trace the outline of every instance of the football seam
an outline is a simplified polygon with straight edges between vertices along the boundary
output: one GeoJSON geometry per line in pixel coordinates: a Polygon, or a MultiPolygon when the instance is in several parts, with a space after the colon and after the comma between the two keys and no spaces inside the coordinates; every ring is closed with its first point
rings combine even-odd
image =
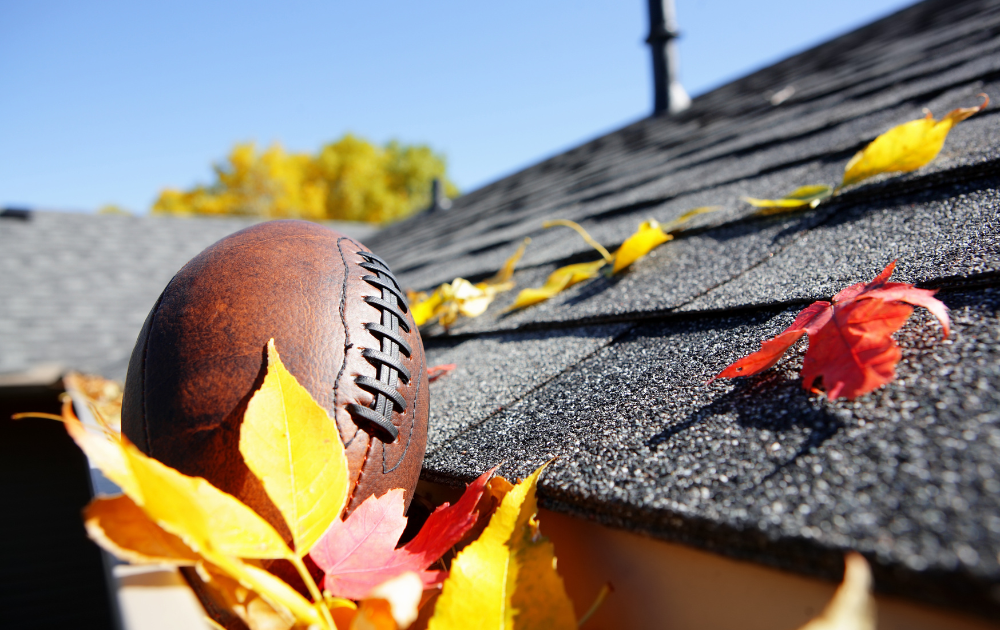
{"type": "Polygon", "coordinates": [[[381,321],[364,323],[363,327],[380,340],[379,350],[368,348],[362,349],[361,355],[376,369],[376,379],[361,374],[354,377],[357,386],[373,394],[374,399],[369,407],[354,402],[347,405],[347,409],[357,424],[361,421],[378,429],[370,434],[385,444],[397,441],[399,432],[393,421],[394,413],[405,414],[408,403],[398,388],[401,381],[405,385],[413,377],[403,364],[401,355],[411,356],[412,350],[402,336],[404,332],[409,334],[411,328],[405,314],[409,309],[398,282],[382,259],[373,253],[361,249],[355,253],[365,260],[356,265],[372,273],[362,276],[362,280],[380,291],[380,297],[364,296],[362,300],[379,311],[381,321]]]}

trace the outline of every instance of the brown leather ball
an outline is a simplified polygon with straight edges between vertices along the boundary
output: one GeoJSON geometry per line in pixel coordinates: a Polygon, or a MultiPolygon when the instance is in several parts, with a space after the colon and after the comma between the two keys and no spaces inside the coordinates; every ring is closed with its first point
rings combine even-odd
{"type": "Polygon", "coordinates": [[[186,474],[200,477],[243,500],[288,537],[288,529],[260,483],[245,465],[238,448],[241,421],[250,399],[266,374],[266,344],[272,337],[286,367],[336,421],[352,475],[347,514],[370,495],[402,487],[409,503],[419,475],[427,441],[428,389],[422,341],[400,289],[385,264],[358,242],[326,227],[303,221],[282,220],[259,224],[235,233],[214,244],[186,264],[169,283],[145,320],[129,363],[122,410],[122,432],[145,453],[186,474]]]}

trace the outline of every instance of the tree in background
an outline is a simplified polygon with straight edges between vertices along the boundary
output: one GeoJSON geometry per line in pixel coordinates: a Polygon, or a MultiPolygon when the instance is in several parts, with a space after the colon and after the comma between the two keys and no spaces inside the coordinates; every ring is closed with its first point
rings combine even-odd
{"type": "Polygon", "coordinates": [[[253,143],[237,144],[224,164],[214,166],[217,181],[209,186],[199,186],[187,191],[168,189],[163,191],[153,206],[153,213],[176,214],[248,215],[270,218],[300,218],[312,220],[342,220],[387,223],[401,219],[429,205],[431,201],[431,182],[438,177],[444,182],[446,194],[451,197],[458,195],[458,189],[446,177],[445,159],[424,145],[403,145],[393,140],[381,148],[349,134],[335,142],[326,145],[314,156],[304,153],[287,153],[277,144],[258,154],[253,143]]]}

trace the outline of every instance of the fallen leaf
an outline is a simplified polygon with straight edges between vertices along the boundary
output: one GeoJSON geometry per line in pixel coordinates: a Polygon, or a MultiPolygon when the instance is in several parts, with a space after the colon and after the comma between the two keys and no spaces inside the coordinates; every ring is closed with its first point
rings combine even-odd
{"type": "Polygon", "coordinates": [[[442,284],[430,294],[408,291],[408,298],[411,303],[411,312],[417,326],[422,326],[433,321],[437,321],[447,330],[458,320],[459,316],[476,317],[483,314],[498,294],[508,291],[515,286],[512,278],[515,268],[531,239],[526,237],[513,255],[509,257],[499,271],[492,277],[482,282],[474,284],[463,278],[455,278],[452,282],[442,284]]]}
{"type": "Polygon", "coordinates": [[[123,390],[121,383],[96,375],[88,375],[77,373],[70,373],[63,377],[64,386],[73,398],[89,407],[98,423],[106,430],[121,433],[121,413],[123,390]]]}
{"type": "Polygon", "coordinates": [[[221,606],[230,611],[242,620],[250,630],[288,630],[294,626],[295,618],[279,606],[277,609],[255,592],[246,588],[236,580],[210,566],[202,566],[198,574],[213,600],[214,605],[221,606]]]}
{"type": "Polygon", "coordinates": [[[876,604],[871,594],[872,586],[872,577],[868,563],[859,553],[851,552],[845,556],[845,572],[843,582],[821,615],[800,628],[800,630],[876,630],[876,604]]]}
{"type": "Polygon", "coordinates": [[[292,534],[294,550],[301,556],[305,555],[339,516],[346,502],[349,486],[347,461],[335,422],[284,366],[272,338],[267,344],[268,368],[262,385],[249,402],[240,431],[239,449],[249,469],[261,480],[269,497],[279,509],[292,534]]]}
{"type": "Polygon", "coordinates": [[[804,388],[811,389],[819,377],[830,400],[840,397],[852,399],[875,390],[893,379],[901,353],[891,335],[899,329],[912,313],[912,305],[927,308],[940,322],[945,338],[950,333],[947,307],[933,296],[935,291],[919,289],[910,284],[887,282],[895,267],[894,260],[871,282],[851,285],[834,296],[832,303],[818,300],[801,312],[792,325],[774,338],[763,343],[760,350],[731,364],[711,380],[754,375],[772,367],[788,348],[804,335],[808,335],[810,345],[805,355],[801,374],[804,388]]]}
{"type": "Polygon", "coordinates": [[[126,495],[109,498],[95,498],[84,510],[84,524],[89,537],[110,553],[133,564],[168,564],[178,566],[192,566],[201,560],[200,556],[189,547],[178,537],[163,530],[139,507],[126,495]]]}
{"type": "Polygon", "coordinates": [[[507,493],[481,536],[460,552],[453,562],[428,626],[429,630],[480,629],[577,628],[573,610],[561,580],[555,572],[555,561],[550,543],[539,535],[535,516],[537,511],[535,489],[542,466],[507,493]]]}
{"type": "Polygon", "coordinates": [[[643,257],[661,244],[673,239],[673,235],[669,233],[695,216],[701,214],[718,210],[720,206],[706,206],[689,210],[676,219],[664,225],[660,224],[656,221],[651,219],[640,224],[638,231],[629,237],[619,248],[615,253],[612,273],[617,273],[643,257]]]}
{"type": "Polygon", "coordinates": [[[512,311],[545,301],[569,287],[583,281],[597,276],[601,268],[608,263],[603,259],[592,262],[572,264],[557,269],[549,275],[543,287],[523,289],[518,295],[515,301],[508,310],[512,311]]]}
{"type": "Polygon", "coordinates": [[[444,577],[442,572],[426,569],[456,543],[476,522],[475,510],[488,480],[496,469],[491,469],[472,482],[455,505],[443,504],[430,515],[419,533],[403,547],[395,547],[408,521],[404,515],[404,490],[392,489],[380,497],[370,496],[345,520],[334,522],[309,555],[325,573],[324,588],[333,595],[354,599],[363,599],[379,584],[409,571],[417,572],[427,587],[438,584],[444,577]]]}
{"type": "Polygon", "coordinates": [[[643,257],[656,247],[665,242],[671,240],[673,236],[664,232],[659,223],[654,220],[649,220],[640,224],[638,231],[628,238],[615,253],[612,273],[617,273],[643,257]]]}
{"type": "Polygon", "coordinates": [[[779,199],[762,199],[743,197],[750,205],[763,209],[758,214],[766,215],[775,214],[807,206],[816,207],[825,199],[833,195],[833,187],[826,185],[807,185],[799,188],[779,199]]]}
{"type": "Polygon", "coordinates": [[[908,172],[918,169],[933,160],[941,150],[949,132],[954,125],[983,110],[989,103],[989,96],[981,94],[985,101],[979,107],[959,108],[951,111],[940,120],[935,120],[929,110],[924,118],[912,121],[899,125],[880,135],[850,160],[846,166],[843,180],[840,187],[848,186],[879,174],[891,172],[908,172]]]}
{"type": "Polygon", "coordinates": [[[456,369],[457,365],[455,364],[444,364],[435,366],[427,368],[428,381],[432,382],[456,369]]]}

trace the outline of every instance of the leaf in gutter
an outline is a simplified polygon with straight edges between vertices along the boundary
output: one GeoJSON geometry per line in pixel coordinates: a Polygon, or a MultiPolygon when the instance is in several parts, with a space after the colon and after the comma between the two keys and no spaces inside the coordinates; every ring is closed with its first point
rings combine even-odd
{"type": "Polygon", "coordinates": [[[84,512],[84,524],[89,537],[110,553],[133,564],[167,564],[177,566],[192,566],[201,560],[200,556],[189,547],[178,537],[163,530],[138,506],[127,496],[121,495],[116,497],[93,499],[84,512]]]}
{"type": "Polygon", "coordinates": [[[428,626],[429,630],[486,629],[528,629],[541,628],[568,629],[577,627],[572,607],[560,578],[555,572],[555,560],[550,543],[538,534],[537,507],[534,490],[544,465],[504,495],[500,506],[479,538],[462,550],[454,560],[428,626]]]}
{"type": "Polygon", "coordinates": [[[559,268],[550,274],[542,287],[536,288],[523,289],[518,295],[514,303],[508,310],[512,311],[545,301],[569,287],[583,281],[597,276],[600,270],[608,263],[602,259],[593,262],[573,264],[559,268]]]}
{"type": "Polygon", "coordinates": [[[850,400],[875,390],[893,380],[901,353],[891,335],[901,328],[916,306],[927,308],[941,323],[945,337],[949,334],[949,319],[947,307],[933,296],[935,291],[919,289],[910,284],[887,282],[896,264],[892,261],[873,281],[850,286],[838,293],[831,303],[819,301],[806,308],[787,329],[774,338],[763,343],[760,350],[733,363],[712,379],[754,375],[772,367],[788,348],[804,335],[808,335],[809,343],[801,372],[804,388],[811,390],[820,378],[829,400],[844,397],[850,400]]]}
{"type": "Polygon", "coordinates": [[[336,521],[309,555],[325,573],[324,588],[335,596],[356,599],[367,597],[375,586],[409,571],[416,572],[427,588],[439,584],[444,577],[443,572],[426,570],[461,539],[476,522],[476,509],[487,482],[494,472],[496,468],[486,471],[469,486],[455,505],[444,504],[433,512],[413,540],[401,547],[396,546],[407,522],[404,512],[404,490],[392,489],[380,497],[370,496],[343,521],[336,521]]]}
{"type": "Polygon", "coordinates": [[[248,403],[240,431],[239,449],[248,467],[261,481],[269,497],[278,508],[292,533],[293,547],[298,555],[304,556],[339,516],[346,502],[349,486],[347,461],[336,424],[329,415],[296,380],[283,364],[272,338],[267,345],[268,367],[264,382],[248,403]]]}
{"type": "Polygon", "coordinates": [[[800,630],[875,630],[877,617],[875,600],[872,596],[872,575],[867,561],[859,553],[851,552],[845,556],[845,572],[843,582],[821,615],[800,628],[800,630]]]}
{"type": "Polygon", "coordinates": [[[891,172],[910,172],[927,164],[935,158],[941,150],[949,132],[954,125],[983,110],[989,103],[989,96],[981,94],[984,99],[983,103],[977,107],[959,108],[950,112],[938,122],[928,110],[925,118],[915,120],[899,125],[880,135],[850,160],[846,166],[843,180],[840,187],[848,186],[879,174],[891,172]]]}
{"type": "Polygon", "coordinates": [[[833,187],[826,185],[807,185],[799,188],[779,199],[760,199],[747,197],[743,199],[751,205],[762,209],[757,214],[765,215],[776,214],[804,207],[816,207],[824,200],[833,194],[833,187]]]}

